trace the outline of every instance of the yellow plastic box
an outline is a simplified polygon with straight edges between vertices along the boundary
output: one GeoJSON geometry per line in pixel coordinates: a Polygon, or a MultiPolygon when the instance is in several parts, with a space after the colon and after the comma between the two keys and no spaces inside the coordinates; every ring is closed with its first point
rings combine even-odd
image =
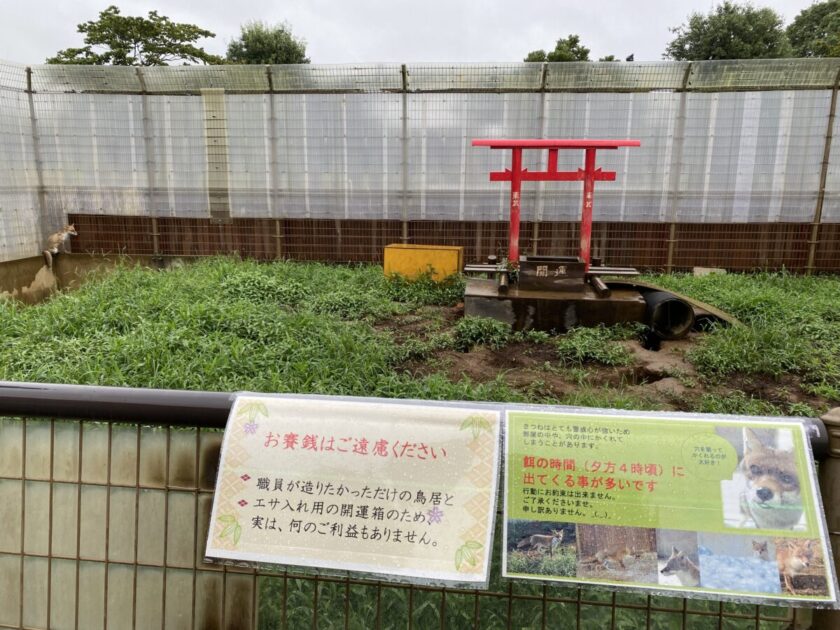
{"type": "Polygon", "coordinates": [[[463,269],[463,247],[456,246],[423,245],[411,244],[390,244],[385,247],[384,254],[384,275],[400,274],[409,278],[414,278],[431,271],[432,278],[438,281],[442,280],[448,276],[458,273],[463,269]]]}

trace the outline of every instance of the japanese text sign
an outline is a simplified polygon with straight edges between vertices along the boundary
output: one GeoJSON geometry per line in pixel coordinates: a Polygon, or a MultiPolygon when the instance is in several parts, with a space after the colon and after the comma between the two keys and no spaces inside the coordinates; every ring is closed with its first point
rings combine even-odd
{"type": "Polygon", "coordinates": [[[814,475],[814,466],[803,426],[797,422],[723,419],[697,416],[672,418],[601,414],[510,411],[507,416],[506,436],[504,576],[664,591],[718,599],[792,602],[824,606],[836,602],[836,582],[814,475]]]}
{"type": "Polygon", "coordinates": [[[497,487],[500,411],[462,406],[247,395],[239,395],[232,407],[224,438],[206,553],[211,558],[346,570],[425,581],[482,586],[487,584],[497,487]]]}

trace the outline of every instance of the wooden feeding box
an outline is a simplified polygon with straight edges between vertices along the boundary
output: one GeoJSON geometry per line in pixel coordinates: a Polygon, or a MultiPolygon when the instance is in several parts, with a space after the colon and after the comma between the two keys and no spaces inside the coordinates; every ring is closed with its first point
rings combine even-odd
{"type": "Polygon", "coordinates": [[[384,272],[386,276],[397,274],[410,278],[415,278],[429,272],[434,280],[439,281],[451,275],[459,273],[463,268],[463,247],[456,246],[423,245],[411,244],[390,244],[384,248],[384,272]]]}

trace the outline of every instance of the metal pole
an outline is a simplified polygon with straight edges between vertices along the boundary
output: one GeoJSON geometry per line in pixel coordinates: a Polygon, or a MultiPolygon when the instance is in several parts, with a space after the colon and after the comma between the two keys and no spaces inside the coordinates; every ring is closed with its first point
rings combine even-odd
{"type": "Polygon", "coordinates": [[[821,166],[818,194],[810,234],[806,273],[811,274],[814,269],[821,219],[825,196],[825,192],[833,134],[833,130],[836,113],[838,90],[840,83],[840,72],[838,70],[832,91],[824,147],[823,158],[821,166]]]}
{"type": "Polygon", "coordinates": [[[687,101],[688,84],[692,69],[692,63],[688,62],[683,78],[675,131],[673,141],[673,157],[670,174],[670,192],[672,196],[669,220],[670,224],[666,264],[666,272],[671,273],[673,269],[673,263],[676,240],[676,219],[679,203],[679,187],[683,157],[687,101]]]}
{"type": "Polygon", "coordinates": [[[584,186],[580,235],[580,257],[583,261],[585,265],[585,271],[588,271],[590,266],[591,250],[592,215],[594,186],[596,149],[588,148],[585,153],[584,186]]]}
{"type": "MultiPolygon", "coordinates": [[[[835,571],[840,571],[840,407],[831,410],[821,418],[827,430],[828,440],[826,451],[827,457],[821,461],[818,468],[820,489],[833,558],[835,571]]],[[[817,630],[828,630],[840,627],[840,611],[836,610],[814,610],[813,628],[817,630]]]]}
{"type": "Polygon", "coordinates": [[[40,136],[34,101],[34,94],[32,86],[32,68],[27,66],[26,69],[26,88],[33,146],[33,156],[36,176],[37,196],[38,205],[35,220],[36,229],[40,239],[44,237],[42,223],[47,214],[46,188],[45,188],[41,150],[40,136]]]}
{"type": "Polygon", "coordinates": [[[510,210],[509,243],[508,264],[518,265],[519,259],[519,239],[520,217],[522,162],[522,148],[512,148],[511,177],[510,210]]]}
{"type": "Polygon", "coordinates": [[[401,108],[401,129],[402,133],[401,154],[401,197],[402,231],[401,240],[403,244],[408,243],[409,239],[408,220],[408,105],[407,101],[408,87],[408,74],[406,64],[402,64],[401,69],[402,89],[401,108]]]}
{"type": "Polygon", "coordinates": [[[40,417],[89,420],[130,422],[179,426],[224,427],[232,404],[232,397],[229,393],[92,386],[8,382],[0,381],[0,416],[40,417]]]}

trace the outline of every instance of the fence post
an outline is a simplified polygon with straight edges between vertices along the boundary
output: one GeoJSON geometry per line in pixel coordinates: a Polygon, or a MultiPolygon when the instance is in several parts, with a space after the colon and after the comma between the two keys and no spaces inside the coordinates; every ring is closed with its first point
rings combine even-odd
{"type": "Polygon", "coordinates": [[[401,194],[402,236],[401,240],[404,244],[409,242],[408,225],[408,108],[407,98],[408,92],[408,79],[407,64],[401,64],[402,90],[402,117],[401,124],[402,129],[401,176],[401,194]]]}
{"type": "Polygon", "coordinates": [[[26,74],[26,91],[27,95],[33,145],[33,155],[36,177],[37,202],[38,206],[36,212],[35,222],[36,230],[39,238],[42,239],[46,236],[43,232],[43,219],[47,214],[46,190],[45,188],[43,170],[43,164],[40,145],[40,136],[37,119],[35,111],[34,94],[32,87],[32,69],[28,65],[25,70],[26,74]]]}
{"type": "MultiPolygon", "coordinates": [[[[542,62],[540,81],[540,97],[538,113],[539,138],[545,139],[547,132],[547,117],[545,112],[547,96],[547,92],[546,88],[547,82],[548,62],[542,62]]],[[[543,219],[545,201],[544,197],[545,185],[545,181],[540,181],[537,188],[536,211],[532,234],[532,255],[538,255],[538,248],[540,236],[540,223],[543,219]]],[[[546,159],[546,153],[541,153],[542,159],[546,159]]]]}
{"type": "Polygon", "coordinates": [[[676,241],[676,218],[679,200],[679,190],[684,144],[688,84],[693,63],[688,62],[683,77],[674,135],[669,187],[672,199],[669,220],[669,230],[666,266],[666,272],[671,274],[673,267],[673,260],[676,241]]]}
{"type": "Polygon", "coordinates": [[[825,137],[823,159],[821,167],[818,194],[810,233],[806,274],[811,274],[815,266],[815,258],[825,194],[825,189],[830,158],[830,153],[833,135],[833,129],[836,111],[838,88],[840,81],[840,70],[838,70],[832,90],[827,127],[825,137]]]}
{"type": "MultiPolygon", "coordinates": [[[[831,542],[835,571],[840,571],[840,407],[836,407],[821,417],[826,427],[829,441],[828,456],[819,463],[819,482],[829,538],[831,542]]],[[[814,615],[814,622],[813,629],[818,630],[828,630],[840,627],[840,610],[815,610],[814,615]]]]}
{"type": "Polygon", "coordinates": [[[276,129],[277,118],[274,97],[274,86],[271,65],[265,65],[269,91],[269,118],[268,125],[269,147],[269,167],[270,187],[268,202],[269,215],[274,219],[275,229],[275,259],[283,259],[283,233],[280,219],[276,215],[277,200],[279,196],[278,150],[278,143],[276,129]]]}
{"type": "Polygon", "coordinates": [[[135,70],[141,90],[141,106],[144,141],[144,149],[146,160],[147,188],[147,211],[151,218],[151,232],[154,256],[160,256],[158,221],[155,210],[156,188],[155,153],[153,141],[153,132],[149,115],[149,97],[142,68],[138,66],[135,70]]]}

